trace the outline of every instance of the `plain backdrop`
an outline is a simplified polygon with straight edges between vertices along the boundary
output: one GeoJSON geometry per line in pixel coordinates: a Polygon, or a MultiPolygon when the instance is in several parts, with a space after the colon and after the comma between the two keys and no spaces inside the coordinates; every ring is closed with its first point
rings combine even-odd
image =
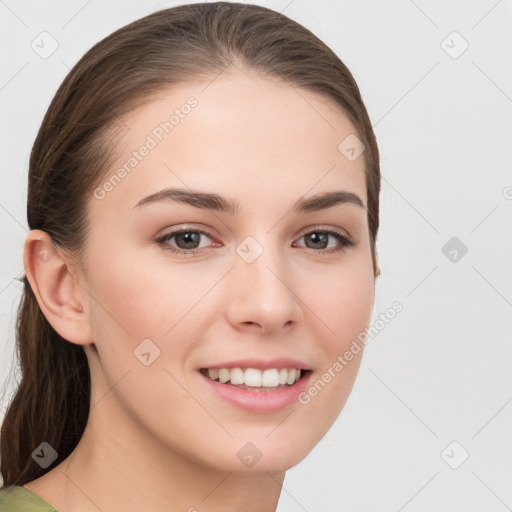
{"type": "MultiPolygon", "coordinates": [[[[277,0],[254,2],[280,11],[309,28],[335,51],[355,75],[375,128],[382,157],[381,225],[378,246],[382,273],[377,282],[374,321],[397,300],[404,309],[369,341],[354,389],[338,420],[310,455],[287,473],[278,511],[406,511],[499,512],[512,508],[512,348],[511,344],[512,310],[512,243],[510,232],[512,225],[512,116],[512,41],[510,37],[511,1],[451,1],[399,0],[393,1],[277,0]]],[[[1,167],[0,210],[1,248],[0,299],[1,322],[0,381],[10,395],[20,372],[13,366],[15,346],[15,314],[21,292],[22,250],[27,231],[26,212],[27,167],[31,146],[52,96],[72,65],[95,43],[122,25],[156,10],[187,2],[106,0],[27,1],[1,0],[0,129],[1,167]],[[47,52],[58,45],[51,55],[41,55],[41,37],[47,52]]]]}

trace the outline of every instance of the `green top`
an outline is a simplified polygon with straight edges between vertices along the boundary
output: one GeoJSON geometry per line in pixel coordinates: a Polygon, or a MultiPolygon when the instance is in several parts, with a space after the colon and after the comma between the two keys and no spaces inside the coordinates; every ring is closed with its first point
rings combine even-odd
{"type": "Polygon", "coordinates": [[[39,496],[23,486],[14,485],[0,488],[0,512],[59,512],[59,511],[39,496]]]}

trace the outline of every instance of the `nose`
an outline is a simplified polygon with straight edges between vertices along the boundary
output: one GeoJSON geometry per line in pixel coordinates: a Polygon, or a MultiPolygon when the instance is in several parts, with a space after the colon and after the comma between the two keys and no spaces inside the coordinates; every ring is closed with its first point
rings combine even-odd
{"type": "Polygon", "coordinates": [[[280,334],[287,332],[300,322],[303,316],[302,303],[297,292],[293,269],[287,261],[285,255],[266,248],[257,259],[249,263],[236,254],[234,267],[231,272],[230,283],[231,288],[227,317],[231,325],[238,331],[256,331],[264,335],[280,334]]]}

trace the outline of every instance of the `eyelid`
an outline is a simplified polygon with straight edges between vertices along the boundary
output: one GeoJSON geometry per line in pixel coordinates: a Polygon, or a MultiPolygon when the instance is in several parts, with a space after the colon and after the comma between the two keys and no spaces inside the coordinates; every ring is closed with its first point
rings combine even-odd
{"type": "Polygon", "coordinates": [[[200,224],[196,225],[189,225],[185,224],[171,227],[169,231],[161,235],[157,236],[156,241],[167,238],[170,236],[178,234],[184,232],[198,232],[206,235],[212,239],[218,238],[216,237],[218,236],[214,234],[212,230],[200,224]]]}
{"type": "MultiPolygon", "coordinates": [[[[352,241],[354,241],[347,231],[337,227],[327,225],[313,224],[302,228],[294,237],[301,237],[315,230],[322,231],[333,231],[352,241]]],[[[207,235],[211,238],[215,238],[216,237],[209,228],[201,224],[195,225],[190,225],[184,224],[173,227],[171,231],[158,237],[158,239],[166,237],[171,234],[177,234],[184,231],[196,231],[201,232],[207,235]]]]}
{"type": "Polygon", "coordinates": [[[353,241],[351,236],[349,235],[347,231],[337,227],[329,225],[325,225],[315,224],[316,225],[311,225],[304,228],[300,230],[297,236],[301,237],[312,232],[317,231],[335,232],[341,235],[351,241],[353,241]]]}

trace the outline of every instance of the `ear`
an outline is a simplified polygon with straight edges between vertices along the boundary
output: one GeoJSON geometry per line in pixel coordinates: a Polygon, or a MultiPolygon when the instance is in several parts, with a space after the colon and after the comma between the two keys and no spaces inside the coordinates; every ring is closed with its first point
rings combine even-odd
{"type": "Polygon", "coordinates": [[[70,273],[71,264],[53,242],[47,233],[41,230],[30,230],[25,241],[24,250],[24,265],[27,278],[35,295],[40,308],[45,317],[58,334],[70,342],[81,345],[88,345],[93,343],[89,321],[89,301],[85,286],[76,279],[80,278],[70,273]]]}

